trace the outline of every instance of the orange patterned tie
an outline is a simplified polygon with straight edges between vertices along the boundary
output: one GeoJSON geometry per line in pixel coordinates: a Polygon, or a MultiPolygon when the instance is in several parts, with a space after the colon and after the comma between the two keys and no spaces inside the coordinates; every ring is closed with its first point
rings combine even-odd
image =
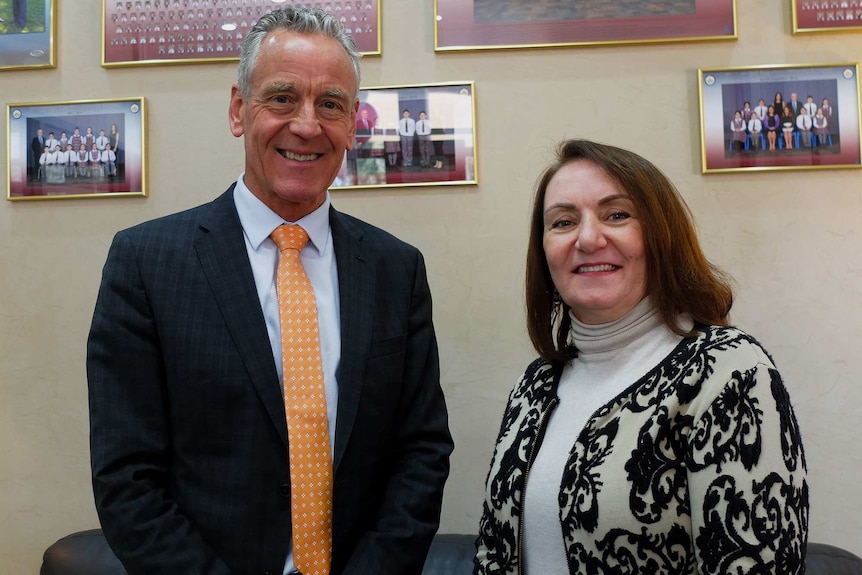
{"type": "Polygon", "coordinates": [[[291,492],[294,565],[304,575],[329,575],[332,543],[332,467],[315,298],[311,284],[301,263],[299,252],[308,241],[308,235],[299,225],[281,225],[270,234],[281,252],[277,274],[277,289],[281,330],[284,400],[288,431],[291,492]]]}

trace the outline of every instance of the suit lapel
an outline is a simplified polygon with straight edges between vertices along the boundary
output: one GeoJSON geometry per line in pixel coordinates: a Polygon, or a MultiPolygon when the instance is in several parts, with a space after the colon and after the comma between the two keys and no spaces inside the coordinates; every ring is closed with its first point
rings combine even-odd
{"type": "Polygon", "coordinates": [[[331,208],[330,221],[338,274],[341,333],[341,359],[337,369],[338,393],[338,406],[336,420],[336,443],[334,453],[334,468],[336,472],[350,438],[358,407],[364,378],[365,362],[370,344],[373,321],[375,282],[375,266],[367,245],[362,242],[363,232],[350,219],[331,208]]]}
{"type": "Polygon", "coordinates": [[[203,233],[194,243],[204,273],[223,316],[224,320],[252,381],[283,441],[287,446],[287,434],[283,403],[269,340],[245,245],[242,227],[234,205],[233,186],[211,204],[212,209],[201,219],[200,226],[203,233]]]}

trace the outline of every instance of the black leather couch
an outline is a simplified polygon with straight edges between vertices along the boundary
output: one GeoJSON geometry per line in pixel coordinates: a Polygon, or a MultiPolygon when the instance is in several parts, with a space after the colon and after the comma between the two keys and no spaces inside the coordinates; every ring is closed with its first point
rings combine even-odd
{"type": "MultiPolygon", "coordinates": [[[[60,539],[45,551],[40,575],[127,575],[122,566],[107,544],[100,530],[96,529],[74,533],[60,539]]],[[[433,541],[422,575],[468,575],[472,573],[475,536],[463,534],[438,534],[433,541]]],[[[807,551],[806,566],[806,575],[862,575],[862,559],[842,549],[827,544],[809,543],[807,551]]]]}

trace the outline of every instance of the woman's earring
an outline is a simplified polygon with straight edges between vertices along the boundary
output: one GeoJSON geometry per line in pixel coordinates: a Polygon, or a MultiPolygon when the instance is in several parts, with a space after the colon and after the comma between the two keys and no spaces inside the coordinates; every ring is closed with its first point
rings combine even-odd
{"type": "Polygon", "coordinates": [[[558,291],[554,289],[552,302],[551,319],[551,336],[556,341],[557,336],[561,327],[564,311],[563,301],[558,291]]]}

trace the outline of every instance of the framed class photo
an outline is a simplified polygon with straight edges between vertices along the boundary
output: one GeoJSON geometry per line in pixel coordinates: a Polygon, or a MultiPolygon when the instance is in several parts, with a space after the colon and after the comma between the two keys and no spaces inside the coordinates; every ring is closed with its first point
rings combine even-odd
{"type": "Polygon", "coordinates": [[[744,68],[702,69],[698,72],[701,124],[702,173],[754,170],[818,169],[827,168],[859,168],[862,164],[860,153],[860,128],[859,63],[840,64],[759,66],[744,68]]]}
{"type": "Polygon", "coordinates": [[[543,2],[532,0],[435,0],[435,50],[444,51],[597,45],[709,40],[736,40],[736,0],[668,0],[644,2],[603,0],[590,0],[543,2]]]}
{"type": "Polygon", "coordinates": [[[374,188],[398,186],[457,185],[477,184],[476,167],[475,88],[472,82],[389,87],[361,88],[354,147],[347,154],[332,188],[374,188]]]}
{"type": "Polygon", "coordinates": [[[8,142],[7,200],[35,200],[104,197],[146,196],[146,102],[144,98],[96,100],[7,105],[8,142]]]}
{"type": "Polygon", "coordinates": [[[56,0],[0,0],[0,71],[20,69],[49,68],[56,68],[56,0]]]}
{"type": "MultiPolygon", "coordinates": [[[[236,61],[239,57],[240,47],[243,39],[258,19],[276,9],[288,6],[312,4],[299,0],[102,0],[103,25],[102,42],[102,66],[107,67],[236,61]]],[[[355,40],[358,50],[364,55],[381,55],[381,0],[321,0],[313,4],[336,17],[355,40]]]]}
{"type": "Polygon", "coordinates": [[[862,31],[862,0],[790,0],[792,15],[793,34],[815,32],[862,31]]]}

